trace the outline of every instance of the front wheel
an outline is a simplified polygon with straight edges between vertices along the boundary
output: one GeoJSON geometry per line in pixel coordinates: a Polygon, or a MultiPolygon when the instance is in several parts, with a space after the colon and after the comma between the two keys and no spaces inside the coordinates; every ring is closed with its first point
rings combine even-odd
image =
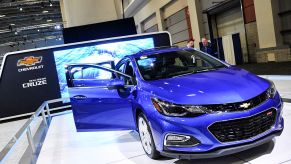
{"type": "Polygon", "coordinates": [[[150,128],[148,124],[148,122],[145,116],[141,112],[138,117],[138,126],[140,139],[144,150],[147,155],[148,156],[153,159],[158,159],[160,156],[159,152],[156,149],[152,135],[150,128]]]}

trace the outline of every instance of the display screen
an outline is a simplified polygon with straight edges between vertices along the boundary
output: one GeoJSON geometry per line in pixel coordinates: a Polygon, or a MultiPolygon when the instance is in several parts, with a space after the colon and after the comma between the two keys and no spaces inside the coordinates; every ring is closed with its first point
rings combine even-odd
{"type": "MultiPolygon", "coordinates": [[[[92,45],[88,46],[69,49],[64,50],[54,51],[54,57],[56,65],[57,73],[59,82],[60,90],[62,98],[69,97],[68,90],[65,73],[65,66],[68,64],[77,64],[84,63],[89,64],[99,63],[107,61],[114,61],[116,65],[117,62],[125,56],[134,54],[142,50],[154,48],[154,38],[144,38],[142,39],[138,39],[123,41],[114,42],[101,44],[96,43],[96,45],[92,45]]],[[[100,71],[100,76],[107,76],[102,73],[100,71]]]]}

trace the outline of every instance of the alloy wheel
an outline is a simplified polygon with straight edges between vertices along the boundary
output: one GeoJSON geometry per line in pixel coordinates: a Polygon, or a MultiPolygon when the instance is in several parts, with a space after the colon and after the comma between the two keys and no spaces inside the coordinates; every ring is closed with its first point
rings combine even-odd
{"type": "Polygon", "coordinates": [[[150,134],[149,129],[149,128],[145,119],[141,117],[139,117],[138,121],[138,125],[140,137],[142,144],[143,147],[147,154],[151,154],[152,152],[152,143],[150,134]]]}

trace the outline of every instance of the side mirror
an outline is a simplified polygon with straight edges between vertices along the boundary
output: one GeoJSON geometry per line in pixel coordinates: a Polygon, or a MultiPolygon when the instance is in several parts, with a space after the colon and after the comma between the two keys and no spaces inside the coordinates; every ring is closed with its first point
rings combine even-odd
{"type": "Polygon", "coordinates": [[[120,88],[125,86],[124,80],[120,79],[116,79],[118,78],[111,80],[109,84],[108,85],[109,88],[114,89],[120,88]]]}

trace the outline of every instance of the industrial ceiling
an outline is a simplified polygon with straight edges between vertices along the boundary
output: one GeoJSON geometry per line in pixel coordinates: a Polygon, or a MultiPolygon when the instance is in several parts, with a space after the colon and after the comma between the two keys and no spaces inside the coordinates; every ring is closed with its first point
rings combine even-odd
{"type": "Polygon", "coordinates": [[[41,40],[58,39],[62,39],[62,31],[63,25],[61,13],[60,5],[59,1],[43,0],[0,0],[0,46],[16,46],[20,44],[33,43],[41,40]]]}

